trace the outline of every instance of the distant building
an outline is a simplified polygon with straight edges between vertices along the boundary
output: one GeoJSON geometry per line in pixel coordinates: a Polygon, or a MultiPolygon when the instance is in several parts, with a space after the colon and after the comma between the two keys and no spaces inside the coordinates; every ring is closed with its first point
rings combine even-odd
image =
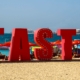
{"type": "Polygon", "coordinates": [[[32,30],[28,30],[28,34],[33,34],[35,32],[32,30]]]}
{"type": "Polygon", "coordinates": [[[55,32],[53,32],[53,34],[58,34],[55,32]]]}
{"type": "Polygon", "coordinates": [[[79,34],[80,34],[80,29],[76,29],[76,33],[79,34]]]}
{"type": "Polygon", "coordinates": [[[76,32],[79,33],[80,33],[80,29],[76,29],[76,32]]]}

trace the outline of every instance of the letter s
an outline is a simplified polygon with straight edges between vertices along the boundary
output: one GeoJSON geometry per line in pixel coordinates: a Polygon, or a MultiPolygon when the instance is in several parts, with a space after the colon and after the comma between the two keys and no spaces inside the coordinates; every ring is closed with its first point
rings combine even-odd
{"type": "Polygon", "coordinates": [[[43,29],[39,29],[34,32],[34,41],[40,46],[42,47],[39,49],[35,49],[34,51],[34,55],[36,59],[41,60],[48,60],[52,59],[53,51],[53,49],[50,43],[46,40],[44,39],[47,38],[52,38],[53,36],[53,34],[51,30],[47,28],[41,28],[43,29]]]}

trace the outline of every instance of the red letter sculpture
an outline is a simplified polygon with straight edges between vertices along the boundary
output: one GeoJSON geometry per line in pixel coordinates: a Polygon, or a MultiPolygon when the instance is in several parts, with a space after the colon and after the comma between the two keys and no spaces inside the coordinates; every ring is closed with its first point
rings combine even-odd
{"type": "Polygon", "coordinates": [[[20,28],[15,28],[12,33],[11,45],[10,46],[10,51],[8,60],[11,61],[19,61],[19,56],[21,59],[21,61],[31,60],[30,59],[29,47],[28,36],[27,29],[22,29],[24,28],[18,29],[20,28]]]}
{"type": "Polygon", "coordinates": [[[57,31],[57,34],[60,36],[62,36],[62,58],[61,56],[62,60],[72,60],[72,36],[75,35],[76,35],[76,29],[61,29],[57,31]]]}
{"type": "Polygon", "coordinates": [[[52,57],[53,53],[53,49],[51,45],[48,41],[45,40],[45,38],[52,38],[53,34],[51,30],[46,28],[41,28],[43,29],[39,29],[34,32],[34,39],[36,43],[40,46],[41,46],[41,49],[35,49],[34,52],[35,58],[39,60],[50,60],[52,57]]]}
{"type": "Polygon", "coordinates": [[[4,28],[0,28],[0,35],[3,35],[4,33],[4,28]]]}

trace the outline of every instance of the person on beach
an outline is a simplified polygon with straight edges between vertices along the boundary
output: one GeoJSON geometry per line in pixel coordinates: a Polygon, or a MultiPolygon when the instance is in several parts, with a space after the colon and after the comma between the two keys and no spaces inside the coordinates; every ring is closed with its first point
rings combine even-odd
{"type": "Polygon", "coordinates": [[[55,47],[53,53],[53,57],[58,56],[62,53],[61,52],[59,48],[57,47],[55,47]]]}
{"type": "Polygon", "coordinates": [[[72,56],[74,57],[78,56],[77,53],[77,46],[76,48],[74,44],[73,47],[72,56]]]}
{"type": "Polygon", "coordinates": [[[1,51],[0,54],[1,55],[2,55],[1,51]]]}

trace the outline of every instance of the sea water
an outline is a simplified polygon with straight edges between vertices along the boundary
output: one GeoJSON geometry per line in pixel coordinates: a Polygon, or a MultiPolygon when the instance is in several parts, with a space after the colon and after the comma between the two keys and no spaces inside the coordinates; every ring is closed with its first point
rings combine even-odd
{"type": "MultiPolygon", "coordinates": [[[[11,41],[11,35],[12,37],[11,33],[5,33],[4,35],[0,35],[0,43],[2,43],[6,42],[11,41]]],[[[53,42],[57,40],[61,40],[61,37],[56,35],[55,33],[52,38],[48,39],[50,38],[45,39],[48,40],[46,41],[53,42]]],[[[28,34],[28,41],[34,43],[35,43],[34,38],[34,34],[28,34]]],[[[0,50],[1,53],[7,55],[9,55],[9,50],[0,50]]],[[[80,39],[80,35],[79,34],[77,35],[72,37],[72,40],[76,39],[80,39]]],[[[80,44],[79,47],[80,49],[80,44]]]]}
{"type": "Polygon", "coordinates": [[[7,56],[9,55],[9,50],[0,50],[1,53],[7,56]]]}

